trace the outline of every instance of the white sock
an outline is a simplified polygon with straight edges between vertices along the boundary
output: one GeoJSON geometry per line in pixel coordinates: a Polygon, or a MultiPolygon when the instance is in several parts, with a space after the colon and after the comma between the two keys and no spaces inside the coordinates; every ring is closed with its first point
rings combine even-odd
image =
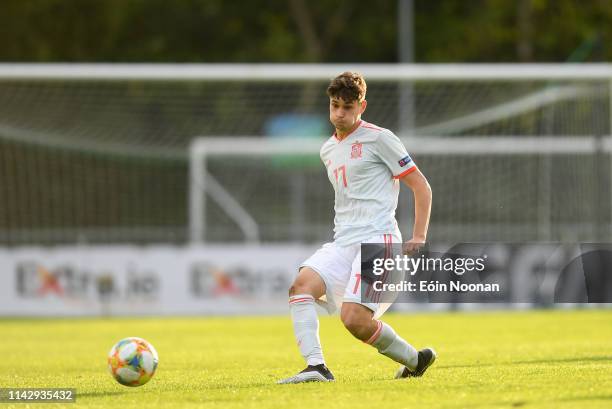
{"type": "Polygon", "coordinates": [[[290,310],[296,339],[301,353],[308,365],[315,365],[324,364],[324,360],[319,335],[319,323],[317,314],[314,303],[314,299],[311,295],[305,294],[291,296],[289,299],[290,310]]]}
{"type": "Polygon", "coordinates": [[[414,347],[409,344],[397,334],[395,332],[388,324],[377,320],[378,327],[375,333],[365,342],[375,347],[379,352],[395,361],[404,365],[411,370],[415,370],[418,363],[418,353],[414,347]]]}

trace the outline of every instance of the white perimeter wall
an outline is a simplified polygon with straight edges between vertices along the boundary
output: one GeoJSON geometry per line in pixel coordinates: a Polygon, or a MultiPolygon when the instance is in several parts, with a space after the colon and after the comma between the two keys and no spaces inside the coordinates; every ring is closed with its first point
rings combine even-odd
{"type": "Polygon", "coordinates": [[[24,248],[0,249],[0,316],[17,316],[21,315],[54,316],[157,314],[232,314],[287,313],[287,291],[298,265],[317,248],[306,246],[223,246],[198,247],[148,246],[24,248]]]}

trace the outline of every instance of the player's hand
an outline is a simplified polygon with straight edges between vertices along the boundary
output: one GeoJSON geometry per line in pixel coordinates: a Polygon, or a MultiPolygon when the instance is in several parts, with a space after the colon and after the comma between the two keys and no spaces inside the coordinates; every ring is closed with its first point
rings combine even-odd
{"type": "Polygon", "coordinates": [[[423,248],[425,244],[425,241],[423,240],[412,238],[412,239],[408,241],[403,244],[403,252],[405,255],[412,256],[423,248]]]}

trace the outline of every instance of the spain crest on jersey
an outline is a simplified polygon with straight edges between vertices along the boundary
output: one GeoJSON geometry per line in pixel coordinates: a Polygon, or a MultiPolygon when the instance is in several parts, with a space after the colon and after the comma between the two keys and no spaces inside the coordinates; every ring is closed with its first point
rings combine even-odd
{"type": "Polygon", "coordinates": [[[356,142],[353,145],[352,143],[351,155],[351,159],[355,159],[363,157],[362,156],[362,143],[356,142]]]}

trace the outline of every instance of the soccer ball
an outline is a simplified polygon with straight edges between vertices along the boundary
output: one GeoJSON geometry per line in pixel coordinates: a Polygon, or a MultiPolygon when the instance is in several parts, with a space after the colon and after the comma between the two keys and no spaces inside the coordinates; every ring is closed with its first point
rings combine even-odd
{"type": "Polygon", "coordinates": [[[152,345],[143,339],[135,337],[131,337],[123,339],[113,346],[108,355],[108,367],[111,374],[120,384],[133,387],[143,385],[149,381],[155,373],[158,363],[158,354],[152,345]]]}

